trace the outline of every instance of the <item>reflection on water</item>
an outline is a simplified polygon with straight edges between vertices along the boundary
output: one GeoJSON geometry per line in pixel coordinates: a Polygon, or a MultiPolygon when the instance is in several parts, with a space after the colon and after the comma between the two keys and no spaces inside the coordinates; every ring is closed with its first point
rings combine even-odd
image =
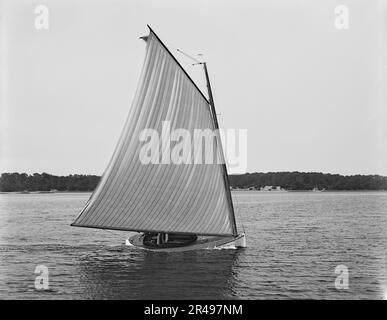
{"type": "Polygon", "coordinates": [[[112,248],[108,251],[101,249],[85,256],[79,261],[78,271],[81,277],[80,284],[86,288],[84,298],[100,299],[209,299],[216,297],[223,299],[236,297],[233,287],[236,280],[235,266],[238,262],[238,258],[242,250],[205,250],[189,252],[167,253],[157,253],[136,249],[128,250],[127,246],[112,248]]]}

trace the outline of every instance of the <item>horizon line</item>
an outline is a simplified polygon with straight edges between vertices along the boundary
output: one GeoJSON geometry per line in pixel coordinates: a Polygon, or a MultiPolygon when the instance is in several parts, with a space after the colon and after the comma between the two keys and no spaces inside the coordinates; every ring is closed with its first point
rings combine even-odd
{"type": "MultiPolygon", "coordinates": [[[[352,174],[346,174],[336,173],[317,171],[302,171],[294,170],[292,171],[269,171],[265,172],[261,171],[256,171],[241,173],[229,173],[228,176],[244,175],[249,174],[267,174],[288,173],[292,173],[313,174],[336,175],[345,176],[343,177],[354,176],[375,176],[386,177],[387,179],[387,175],[372,173],[374,174],[364,174],[360,173],[352,174]]],[[[100,177],[104,174],[84,173],[79,173],[59,174],[55,174],[44,171],[40,172],[33,172],[31,173],[15,171],[8,171],[6,172],[1,172],[0,174],[25,174],[29,175],[38,174],[46,174],[54,176],[64,176],[77,175],[94,176],[98,176],[100,177]]]]}

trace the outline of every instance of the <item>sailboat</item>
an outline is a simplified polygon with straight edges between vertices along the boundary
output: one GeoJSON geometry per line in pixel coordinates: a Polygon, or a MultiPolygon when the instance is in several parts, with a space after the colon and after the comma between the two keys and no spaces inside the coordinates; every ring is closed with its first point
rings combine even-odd
{"type": "Polygon", "coordinates": [[[152,161],[145,165],[139,158],[143,144],[138,137],[144,129],[150,128],[160,133],[163,129],[163,123],[168,120],[172,128],[183,128],[191,132],[196,129],[209,129],[215,131],[215,145],[217,154],[224,158],[216,112],[206,63],[202,61],[207,82],[208,100],[188,74],[148,24],[149,36],[141,37],[146,43],[145,59],[137,88],[131,108],[113,155],[95,190],[71,226],[137,232],[125,241],[126,245],[154,251],[181,251],[230,247],[246,247],[245,233],[238,232],[225,161],[218,163],[156,163],[152,161]]]}

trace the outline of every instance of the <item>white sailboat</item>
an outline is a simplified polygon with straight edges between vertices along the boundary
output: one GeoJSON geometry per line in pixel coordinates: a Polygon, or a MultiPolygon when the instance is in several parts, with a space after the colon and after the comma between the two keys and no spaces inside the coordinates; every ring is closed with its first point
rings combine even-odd
{"type": "Polygon", "coordinates": [[[180,251],[222,247],[246,247],[245,233],[238,233],[225,162],[210,164],[167,164],[143,163],[138,159],[142,144],[138,138],[142,129],[151,128],[161,133],[163,121],[170,121],[172,128],[183,128],[190,131],[198,128],[216,130],[216,151],[224,158],[218,127],[218,123],[206,64],[202,62],[206,76],[209,98],[208,100],[152,29],[148,26],[150,31],[148,37],[142,37],[146,42],[146,55],[137,90],[128,117],[113,155],[97,187],[83,209],[71,225],[81,227],[128,231],[134,231],[139,233],[126,240],[126,244],[157,251],[180,251]]]}

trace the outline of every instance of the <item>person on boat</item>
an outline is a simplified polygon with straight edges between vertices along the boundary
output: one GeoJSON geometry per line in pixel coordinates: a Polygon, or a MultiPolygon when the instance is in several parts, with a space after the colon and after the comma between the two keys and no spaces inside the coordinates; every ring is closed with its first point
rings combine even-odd
{"type": "Polygon", "coordinates": [[[166,244],[168,241],[168,234],[166,233],[161,233],[163,232],[159,233],[158,232],[157,239],[157,245],[166,244]]]}

